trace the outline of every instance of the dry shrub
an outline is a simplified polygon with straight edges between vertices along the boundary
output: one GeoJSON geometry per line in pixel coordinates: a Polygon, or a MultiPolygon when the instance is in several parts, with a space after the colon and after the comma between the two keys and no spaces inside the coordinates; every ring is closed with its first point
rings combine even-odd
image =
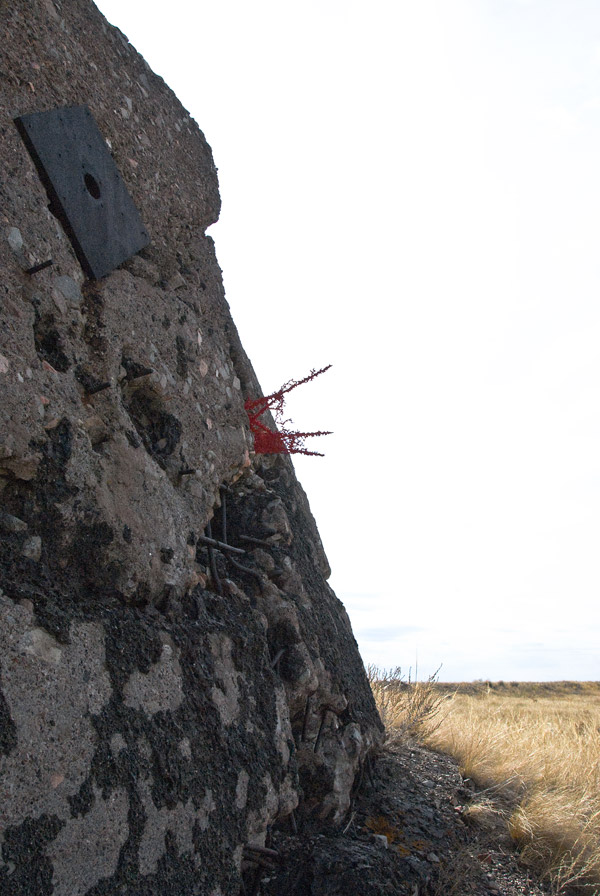
{"type": "Polygon", "coordinates": [[[391,670],[380,669],[376,666],[368,665],[367,674],[379,713],[386,730],[386,744],[391,745],[397,744],[409,736],[421,737],[426,732],[433,732],[440,723],[442,707],[448,702],[448,696],[435,688],[436,673],[424,682],[413,682],[409,676],[407,681],[399,666],[391,670]]]}

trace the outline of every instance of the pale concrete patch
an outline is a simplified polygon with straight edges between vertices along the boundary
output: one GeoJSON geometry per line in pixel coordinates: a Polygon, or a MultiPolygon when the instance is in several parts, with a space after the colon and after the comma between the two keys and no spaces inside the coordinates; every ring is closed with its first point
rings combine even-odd
{"type": "Polygon", "coordinates": [[[192,835],[194,823],[197,819],[198,814],[191,799],[184,804],[179,802],[172,810],[165,807],[157,809],[152,798],[150,780],[143,780],[139,782],[138,788],[146,816],[146,821],[139,849],[139,865],[141,874],[146,875],[155,873],[158,861],[165,854],[165,835],[168,829],[175,834],[179,853],[194,853],[194,847],[192,835]]]}
{"type": "Polygon", "coordinates": [[[47,663],[58,665],[61,659],[62,653],[60,646],[54,637],[43,629],[35,628],[25,632],[19,644],[19,650],[24,653],[37,657],[47,663]]]}
{"type": "Polygon", "coordinates": [[[213,686],[211,693],[211,697],[219,712],[223,724],[227,726],[233,723],[239,717],[239,697],[238,674],[232,659],[232,640],[225,636],[210,636],[211,652],[214,659],[214,669],[216,677],[221,682],[221,687],[213,686]]]}
{"type": "Polygon", "coordinates": [[[279,794],[273,783],[270,773],[266,773],[262,778],[260,782],[264,790],[264,797],[260,806],[257,810],[250,811],[247,816],[247,826],[248,842],[254,845],[264,845],[265,836],[267,828],[277,817],[280,803],[279,794]]]}
{"type": "Polygon", "coordinates": [[[126,748],[127,744],[122,734],[117,732],[112,735],[110,740],[110,744],[111,750],[114,756],[117,756],[120,751],[126,748]]]}
{"type": "Polygon", "coordinates": [[[183,698],[182,681],[182,673],[179,661],[179,650],[171,646],[165,638],[159,660],[148,673],[143,673],[136,670],[130,677],[124,688],[124,704],[135,709],[143,709],[149,716],[161,711],[172,711],[180,705],[183,698]]]}
{"type": "Polygon", "coordinates": [[[289,714],[289,710],[285,690],[281,687],[277,687],[275,691],[277,720],[274,736],[276,746],[282,758],[283,765],[287,766],[290,758],[290,750],[288,744],[293,742],[293,738],[289,714]]]}
{"type": "Polygon", "coordinates": [[[182,756],[187,759],[191,759],[192,757],[191,745],[189,739],[190,738],[185,737],[180,741],[179,746],[179,751],[182,756]]]}
{"type": "Polygon", "coordinates": [[[248,772],[244,769],[239,771],[236,787],[236,795],[235,804],[237,809],[241,810],[245,808],[247,800],[248,788],[249,779],[250,779],[248,772]]]}
{"type": "Polygon", "coordinates": [[[69,820],[72,814],[66,797],[76,794],[87,776],[96,746],[96,736],[90,721],[90,714],[98,713],[109,700],[111,693],[110,679],[105,668],[104,631],[97,623],[73,623],[70,632],[70,643],[61,645],[48,633],[34,625],[32,610],[0,595],[0,642],[3,646],[0,661],[3,693],[16,729],[17,743],[9,755],[0,758],[0,801],[3,825],[18,825],[27,817],[48,813],[69,820]]]}
{"type": "Polygon", "coordinates": [[[128,836],[128,799],[125,790],[115,790],[104,800],[100,791],[95,788],[95,801],[90,811],[82,817],[70,820],[47,849],[47,854],[54,864],[53,885],[53,896],[82,896],[103,878],[112,876],[116,872],[120,851],[128,836]]]}
{"type": "Polygon", "coordinates": [[[209,825],[209,816],[216,808],[216,804],[211,789],[207,787],[202,805],[199,811],[198,818],[198,825],[203,832],[207,830],[209,825]]]}

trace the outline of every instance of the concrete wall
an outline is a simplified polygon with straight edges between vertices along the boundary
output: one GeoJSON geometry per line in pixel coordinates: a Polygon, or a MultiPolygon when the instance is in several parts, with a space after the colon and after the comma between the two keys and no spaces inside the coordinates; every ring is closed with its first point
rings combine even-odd
{"type": "Polygon", "coordinates": [[[211,151],[196,124],[118,31],[110,27],[89,0],[11,0],[0,7],[3,45],[0,75],[0,255],[3,273],[0,292],[0,894],[236,894],[253,866],[244,847],[264,844],[269,827],[296,824],[322,826],[343,820],[356,774],[381,729],[346,614],[327,583],[328,564],[306,499],[287,457],[255,458],[243,400],[261,392],[231,320],[212,240],[204,232],[219,215],[218,185],[211,151]],[[12,120],[19,114],[84,103],[89,106],[151,236],[150,247],[99,282],[87,282],[12,120]],[[213,535],[246,550],[244,555],[213,554],[213,565],[201,537],[212,519],[213,535]],[[25,270],[51,258],[52,265],[33,275],[25,270]]]}

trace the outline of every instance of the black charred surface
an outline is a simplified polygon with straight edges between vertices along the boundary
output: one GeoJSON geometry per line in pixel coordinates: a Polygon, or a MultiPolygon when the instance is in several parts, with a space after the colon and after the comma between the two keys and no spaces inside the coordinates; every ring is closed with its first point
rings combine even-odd
{"type": "Polygon", "coordinates": [[[38,317],[34,325],[35,344],[40,359],[48,363],[57,371],[63,373],[69,370],[71,363],[65,349],[63,337],[57,328],[57,324],[53,315],[45,315],[42,317],[38,317]]]}
{"type": "Polygon", "coordinates": [[[1,678],[0,680],[0,755],[9,755],[11,751],[15,748],[17,742],[16,733],[16,728],[10,714],[10,710],[1,690],[1,678]]]}
{"type": "Polygon", "coordinates": [[[125,400],[126,406],[137,431],[146,449],[153,458],[164,468],[167,459],[174,451],[181,438],[182,428],[180,421],[165,409],[162,397],[155,391],[151,385],[144,385],[134,390],[125,400]]]}
{"type": "Polygon", "coordinates": [[[50,859],[44,854],[45,848],[57,835],[64,826],[64,822],[55,816],[42,815],[38,818],[28,818],[21,825],[7,828],[4,833],[4,841],[2,845],[2,858],[6,864],[0,867],[0,896],[16,896],[20,894],[28,896],[51,896],[53,891],[52,878],[53,871],[50,859]]]}

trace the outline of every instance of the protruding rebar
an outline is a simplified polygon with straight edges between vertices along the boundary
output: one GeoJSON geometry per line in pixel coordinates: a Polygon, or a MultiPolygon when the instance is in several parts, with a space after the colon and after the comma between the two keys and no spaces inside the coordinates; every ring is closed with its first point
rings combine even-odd
{"type": "Polygon", "coordinates": [[[322,712],[320,725],[318,732],[317,737],[314,744],[314,752],[316,753],[318,749],[324,727],[326,716],[330,709],[324,708],[322,712]]]}
{"type": "Polygon", "coordinates": [[[223,542],[227,542],[227,505],[226,492],[223,486],[220,490],[221,494],[222,525],[222,538],[223,542]]]}
{"type": "Polygon", "coordinates": [[[213,581],[218,594],[222,596],[223,592],[222,585],[219,577],[212,545],[215,541],[212,537],[212,529],[210,521],[205,528],[206,536],[199,536],[198,541],[206,541],[208,548],[209,562],[213,581]]]}
{"type": "Polygon", "coordinates": [[[52,259],[42,262],[31,267],[25,270],[25,273],[29,275],[33,275],[53,265],[54,263],[52,259]]]}
{"type": "Polygon", "coordinates": [[[305,742],[307,733],[308,725],[309,714],[310,704],[310,694],[307,698],[303,722],[301,737],[301,742],[305,742]]]}
{"type": "Polygon", "coordinates": [[[277,668],[280,660],[286,649],[285,647],[281,649],[280,649],[275,656],[271,662],[271,667],[273,668],[277,668]]]}
{"type": "Polygon", "coordinates": [[[225,542],[214,539],[215,538],[204,536],[198,536],[198,542],[204,544],[210,548],[214,548],[221,551],[245,556],[246,552],[243,548],[237,548],[227,544],[225,542]]]}

